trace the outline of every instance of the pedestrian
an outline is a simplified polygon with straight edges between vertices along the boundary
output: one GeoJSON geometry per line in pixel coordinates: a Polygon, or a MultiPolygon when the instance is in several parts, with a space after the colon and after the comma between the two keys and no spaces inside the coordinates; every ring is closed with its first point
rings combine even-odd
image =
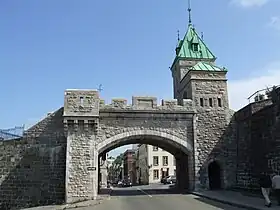
{"type": "Polygon", "coordinates": [[[266,173],[262,173],[260,177],[259,183],[261,188],[261,191],[265,199],[265,206],[270,207],[271,205],[271,203],[270,198],[269,198],[272,185],[272,182],[270,176],[266,173]]]}
{"type": "Polygon", "coordinates": [[[280,206],[280,177],[279,173],[280,172],[276,173],[277,174],[273,176],[272,181],[272,187],[274,190],[277,201],[279,206],[280,206]]]}

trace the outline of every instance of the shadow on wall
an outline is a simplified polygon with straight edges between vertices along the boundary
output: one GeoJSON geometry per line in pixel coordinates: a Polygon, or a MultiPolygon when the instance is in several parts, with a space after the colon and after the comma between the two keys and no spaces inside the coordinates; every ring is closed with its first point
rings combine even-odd
{"type": "Polygon", "coordinates": [[[63,109],[60,109],[44,119],[36,125],[29,129],[23,138],[9,141],[0,142],[0,168],[1,172],[0,187],[0,209],[18,209],[22,207],[31,207],[41,205],[45,205],[63,203],[65,196],[65,183],[66,151],[66,140],[63,131],[63,122],[62,117],[63,109]]]}
{"type": "Polygon", "coordinates": [[[280,151],[279,143],[280,135],[280,128],[279,113],[278,111],[280,103],[276,101],[273,103],[263,105],[259,102],[255,103],[248,107],[249,111],[246,117],[242,116],[245,111],[239,110],[239,118],[238,129],[239,127],[238,155],[237,187],[240,189],[259,191],[259,183],[258,185],[259,175],[263,172],[271,173],[280,171],[280,159],[279,155],[280,151]]]}
{"type": "Polygon", "coordinates": [[[280,171],[280,159],[279,155],[280,151],[279,143],[280,135],[280,101],[272,103],[267,100],[250,104],[232,115],[230,123],[225,129],[219,127],[216,132],[220,129],[222,131],[220,139],[214,144],[213,148],[207,157],[200,172],[200,181],[203,186],[210,187],[211,176],[209,178],[209,164],[214,162],[219,164],[220,170],[220,176],[221,188],[244,190],[252,192],[259,191],[259,186],[258,182],[260,173],[265,172],[271,173],[280,171]]]}
{"type": "Polygon", "coordinates": [[[236,181],[236,160],[237,156],[236,137],[236,122],[234,117],[234,113],[232,110],[229,115],[230,119],[228,125],[226,125],[226,117],[224,126],[224,128],[222,124],[221,128],[217,128],[217,133],[220,132],[220,137],[215,143],[212,139],[212,142],[207,145],[213,144],[212,150],[209,153],[206,160],[202,164],[201,170],[199,172],[200,178],[200,182],[202,186],[212,190],[225,189],[230,189],[235,187],[236,181]]]}

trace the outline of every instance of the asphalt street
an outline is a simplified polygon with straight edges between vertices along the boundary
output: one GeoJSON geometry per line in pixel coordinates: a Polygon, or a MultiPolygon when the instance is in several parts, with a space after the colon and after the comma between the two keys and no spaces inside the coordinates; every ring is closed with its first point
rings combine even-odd
{"type": "Polygon", "coordinates": [[[79,210],[107,210],[111,209],[118,210],[144,210],[148,209],[157,210],[184,210],[188,209],[211,210],[222,210],[220,209],[229,210],[241,210],[241,209],[202,198],[189,194],[180,194],[173,191],[169,189],[169,186],[163,185],[151,185],[147,186],[135,186],[127,188],[114,188],[111,195],[110,199],[105,201],[98,205],[91,207],[79,208],[79,210]]]}

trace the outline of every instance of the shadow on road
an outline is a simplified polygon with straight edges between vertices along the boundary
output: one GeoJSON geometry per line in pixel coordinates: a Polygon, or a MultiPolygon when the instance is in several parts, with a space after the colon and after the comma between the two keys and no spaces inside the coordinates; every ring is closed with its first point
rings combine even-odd
{"type": "Polygon", "coordinates": [[[131,196],[148,195],[159,195],[176,194],[188,194],[188,192],[180,191],[172,188],[166,189],[145,189],[141,190],[136,188],[118,188],[120,189],[113,190],[111,194],[111,196],[131,196]]]}

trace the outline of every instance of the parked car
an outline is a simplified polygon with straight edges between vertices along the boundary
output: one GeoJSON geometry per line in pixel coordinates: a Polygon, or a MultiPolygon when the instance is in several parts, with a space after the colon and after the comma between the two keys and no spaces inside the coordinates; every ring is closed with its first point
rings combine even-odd
{"type": "Polygon", "coordinates": [[[117,182],[117,186],[120,187],[124,186],[123,185],[123,180],[122,182],[121,180],[117,182]]]}
{"type": "Polygon", "coordinates": [[[129,180],[124,180],[122,184],[123,187],[131,187],[132,186],[132,182],[129,180]]]}
{"type": "Polygon", "coordinates": [[[162,182],[164,184],[171,184],[176,183],[176,176],[168,176],[164,178],[163,177],[162,182]]]}

